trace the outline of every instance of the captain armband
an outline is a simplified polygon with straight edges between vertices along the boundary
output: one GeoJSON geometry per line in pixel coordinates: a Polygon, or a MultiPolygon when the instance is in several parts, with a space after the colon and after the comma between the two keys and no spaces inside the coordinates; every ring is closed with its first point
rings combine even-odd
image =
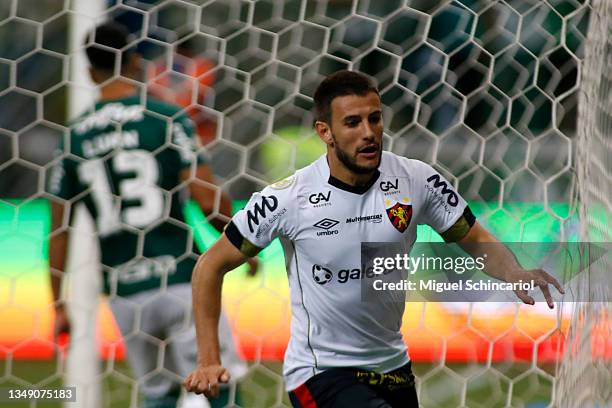
{"type": "Polygon", "coordinates": [[[469,206],[466,206],[465,210],[459,219],[446,231],[441,234],[442,238],[447,242],[455,242],[459,241],[466,236],[471,228],[474,224],[476,219],[469,206]]]}
{"type": "Polygon", "coordinates": [[[231,243],[239,250],[245,255],[249,257],[253,257],[257,255],[263,248],[258,247],[245,238],[243,236],[238,229],[234,223],[230,221],[225,228],[224,232],[231,243]]]}

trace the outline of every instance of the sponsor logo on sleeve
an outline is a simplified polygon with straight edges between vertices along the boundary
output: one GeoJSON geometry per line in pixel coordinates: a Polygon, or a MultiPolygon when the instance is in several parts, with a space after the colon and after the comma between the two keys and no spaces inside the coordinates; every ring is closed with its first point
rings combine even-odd
{"type": "Polygon", "coordinates": [[[270,187],[274,189],[279,190],[285,189],[291,186],[294,182],[296,178],[295,175],[293,175],[286,178],[276,182],[270,185],[270,187]]]}
{"type": "Polygon", "coordinates": [[[432,174],[427,180],[426,188],[431,192],[437,197],[441,195],[446,197],[446,203],[452,207],[456,207],[458,205],[459,201],[458,195],[448,186],[446,182],[442,180],[439,174],[432,174]],[[438,189],[441,187],[441,190],[438,189]],[[432,186],[428,185],[431,184],[432,186]]]}
{"type": "Polygon", "coordinates": [[[254,225],[258,226],[261,221],[265,219],[277,209],[278,205],[278,199],[273,195],[268,196],[261,196],[261,201],[254,204],[252,208],[247,211],[247,220],[249,229],[252,234],[254,231],[254,225]]]}

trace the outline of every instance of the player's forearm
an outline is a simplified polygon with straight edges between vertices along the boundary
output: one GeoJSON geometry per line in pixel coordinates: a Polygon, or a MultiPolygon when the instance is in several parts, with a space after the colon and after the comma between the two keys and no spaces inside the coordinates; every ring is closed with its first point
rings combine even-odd
{"type": "Polygon", "coordinates": [[[513,281],[513,277],[516,271],[522,270],[515,257],[502,242],[497,241],[496,243],[489,242],[482,244],[484,245],[473,244],[473,249],[469,252],[474,258],[479,257],[484,260],[484,272],[488,275],[499,280],[507,282],[509,281],[513,281]]]}
{"type": "Polygon", "coordinates": [[[214,264],[209,257],[205,254],[200,257],[193,273],[192,280],[193,308],[197,339],[198,357],[198,364],[203,365],[207,365],[220,364],[220,354],[218,334],[218,327],[221,310],[221,296],[223,276],[225,272],[222,267],[214,264]]]}
{"type": "Polygon", "coordinates": [[[502,243],[480,225],[476,223],[465,238],[458,243],[473,257],[483,259],[485,273],[494,278],[504,281],[512,281],[516,271],[522,271],[523,269],[517,261],[513,253],[502,243]]]}
{"type": "Polygon", "coordinates": [[[51,210],[51,215],[52,233],[49,238],[49,260],[50,282],[52,291],[53,301],[55,302],[59,300],[61,295],[61,285],[65,269],[68,241],[68,231],[61,231],[64,207],[56,203],[52,203],[51,210]]]}

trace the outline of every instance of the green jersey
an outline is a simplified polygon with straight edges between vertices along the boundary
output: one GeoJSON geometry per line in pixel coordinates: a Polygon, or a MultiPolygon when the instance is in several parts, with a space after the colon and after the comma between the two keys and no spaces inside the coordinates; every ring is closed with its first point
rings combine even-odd
{"type": "Polygon", "coordinates": [[[189,282],[196,259],[189,228],[184,222],[182,207],[188,192],[186,186],[181,183],[180,172],[203,161],[193,137],[191,120],[175,106],[149,99],[144,107],[138,96],[99,102],[94,111],[79,118],[71,128],[70,143],[68,147],[61,146],[62,156],[51,169],[47,184],[49,193],[76,204],[82,201],[95,221],[100,246],[105,292],[122,296],[159,287],[165,283],[169,284],[189,282]]]}

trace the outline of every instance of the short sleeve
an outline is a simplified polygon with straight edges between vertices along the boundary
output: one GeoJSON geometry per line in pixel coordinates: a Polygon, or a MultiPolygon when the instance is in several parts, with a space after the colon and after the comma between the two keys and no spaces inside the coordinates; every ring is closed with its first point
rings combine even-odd
{"type": "Polygon", "coordinates": [[[186,115],[182,114],[173,120],[171,126],[172,139],[173,143],[179,147],[179,153],[180,157],[181,169],[190,168],[195,161],[198,165],[203,164],[208,164],[209,160],[206,154],[200,145],[198,137],[194,133],[193,123],[186,115]]]}
{"type": "Polygon", "coordinates": [[[457,241],[465,236],[475,221],[475,219],[467,203],[464,199],[442,175],[430,166],[424,163],[420,163],[418,174],[419,181],[417,184],[422,190],[422,206],[423,210],[420,216],[420,223],[427,224],[440,234],[448,241],[457,241]]]}
{"type": "Polygon", "coordinates": [[[73,161],[62,155],[63,153],[63,147],[61,143],[58,148],[54,153],[55,161],[46,173],[46,178],[45,182],[46,186],[46,191],[50,194],[65,200],[69,200],[78,194],[78,189],[77,187],[79,182],[76,173],[76,165],[73,161]]]}
{"type": "Polygon", "coordinates": [[[242,252],[248,256],[254,256],[262,249],[269,245],[275,238],[283,236],[291,239],[296,228],[297,210],[296,212],[295,175],[267,187],[260,192],[253,194],[244,209],[235,214],[225,231],[226,237],[242,252]]]}

